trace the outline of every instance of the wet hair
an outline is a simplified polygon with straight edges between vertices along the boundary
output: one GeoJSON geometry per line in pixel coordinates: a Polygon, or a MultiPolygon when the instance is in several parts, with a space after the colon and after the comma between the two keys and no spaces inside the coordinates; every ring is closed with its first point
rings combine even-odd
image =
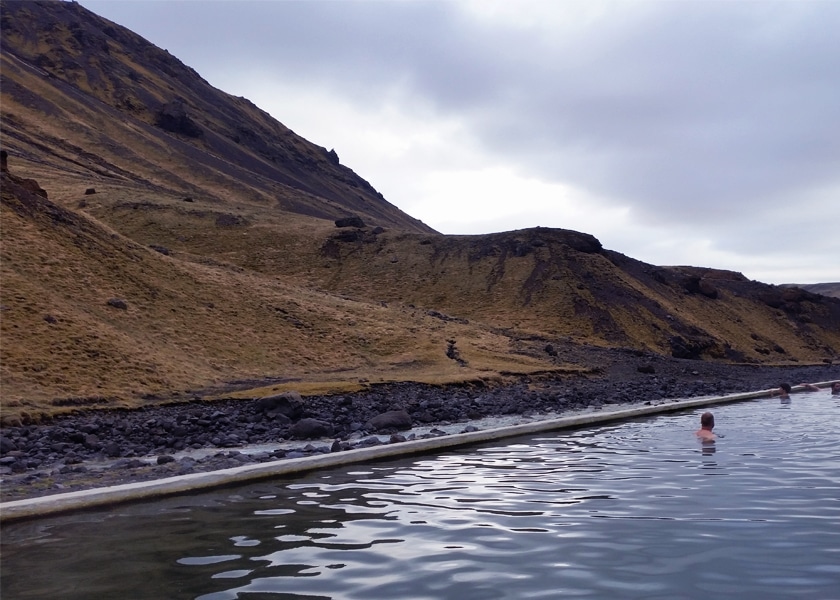
{"type": "Polygon", "coordinates": [[[779,387],[787,393],[790,393],[792,388],[791,389],[791,385],[788,383],[781,383],[779,387]]]}
{"type": "Polygon", "coordinates": [[[706,412],[701,415],[701,426],[706,427],[714,427],[714,415],[710,412],[706,412]]]}

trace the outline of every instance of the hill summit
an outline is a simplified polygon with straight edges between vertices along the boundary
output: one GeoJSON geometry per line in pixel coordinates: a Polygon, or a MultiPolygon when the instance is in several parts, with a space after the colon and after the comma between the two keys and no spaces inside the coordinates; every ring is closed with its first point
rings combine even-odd
{"type": "Polygon", "coordinates": [[[128,30],[68,1],[3,2],[2,7],[2,116],[2,285],[0,295],[3,414],[48,415],[78,407],[111,408],[236,393],[247,397],[292,388],[303,392],[358,389],[380,381],[489,382],[524,374],[554,376],[596,368],[578,350],[590,346],[631,353],[642,361],[657,356],[757,364],[804,364],[837,361],[840,344],[840,300],[792,287],[779,287],[748,280],[739,273],[689,266],[651,266],[605,248],[591,234],[543,227],[479,236],[444,236],[395,207],[329,150],[303,139],[247,100],[217,90],[175,57],[128,30]]]}

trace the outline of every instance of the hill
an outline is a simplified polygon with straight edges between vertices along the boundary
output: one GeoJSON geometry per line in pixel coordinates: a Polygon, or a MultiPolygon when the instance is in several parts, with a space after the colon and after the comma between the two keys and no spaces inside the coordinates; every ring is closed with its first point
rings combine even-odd
{"type": "Polygon", "coordinates": [[[797,287],[813,293],[836,298],[840,298],[840,282],[826,282],[828,283],[808,284],[784,284],[783,287],[797,287]]]}
{"type": "Polygon", "coordinates": [[[4,416],[24,414],[33,418],[77,408],[133,407],[174,400],[237,395],[248,397],[290,388],[305,392],[359,389],[377,382],[501,381],[518,374],[560,374],[593,369],[574,348],[624,348],[641,356],[659,354],[685,359],[760,364],[819,364],[837,360],[840,343],[840,300],[797,288],[766,285],[736,273],[691,266],[651,266],[605,248],[591,234],[542,228],[476,236],[444,236],[397,209],[328,150],[306,141],[246,100],[213,88],[190,68],[139,36],[72,3],[57,1],[2,2],[1,134],[8,161],[2,180],[0,291],[0,368],[4,416]]]}

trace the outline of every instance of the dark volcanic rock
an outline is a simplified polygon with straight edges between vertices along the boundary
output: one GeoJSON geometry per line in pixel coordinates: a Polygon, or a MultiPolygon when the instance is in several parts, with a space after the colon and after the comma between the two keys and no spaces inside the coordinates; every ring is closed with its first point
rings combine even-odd
{"type": "Polygon", "coordinates": [[[404,410],[393,410],[377,415],[368,422],[365,427],[370,430],[375,431],[407,430],[411,428],[412,424],[411,416],[404,410]]]}
{"type": "Polygon", "coordinates": [[[178,98],[165,104],[159,108],[155,116],[155,124],[162,129],[169,132],[183,135],[192,138],[197,138],[203,135],[202,129],[187,113],[186,107],[183,99],[178,98]]]}
{"type": "Polygon", "coordinates": [[[109,298],[106,303],[107,305],[117,309],[126,310],[128,307],[126,301],[120,298],[109,298]]]}
{"type": "Polygon", "coordinates": [[[358,216],[354,215],[352,216],[345,217],[334,220],[336,227],[341,228],[351,227],[360,228],[364,228],[365,224],[363,220],[358,216]]]}
{"type": "Polygon", "coordinates": [[[285,416],[289,419],[294,420],[301,416],[303,409],[303,402],[301,396],[293,391],[280,394],[274,395],[261,398],[256,401],[256,409],[273,418],[279,415],[285,416]]]}
{"type": "Polygon", "coordinates": [[[246,400],[237,399],[152,406],[132,411],[97,411],[83,410],[38,425],[7,421],[0,432],[0,491],[3,501],[66,491],[226,468],[242,464],[344,450],[376,443],[397,443],[403,439],[399,434],[384,442],[371,433],[392,432],[420,423],[437,426],[435,435],[447,435],[446,425],[490,416],[543,414],[622,403],[642,403],[665,398],[688,398],[777,388],[780,382],[826,381],[840,379],[840,367],[833,365],[778,367],[722,364],[696,360],[683,360],[626,351],[588,348],[583,355],[568,356],[595,369],[590,375],[521,377],[516,383],[500,386],[477,382],[446,386],[403,383],[377,385],[358,393],[300,398],[296,393],[246,400]],[[267,444],[293,439],[326,439],[334,440],[320,447],[312,444],[253,455],[232,449],[247,444],[267,444]],[[205,458],[163,459],[180,450],[215,448],[230,448],[205,458]],[[123,468],[106,469],[93,478],[88,473],[95,465],[116,459],[123,468]],[[56,487],[32,484],[48,480],[56,487]]]}
{"type": "Polygon", "coordinates": [[[314,439],[331,436],[333,433],[333,427],[329,423],[313,418],[304,418],[293,425],[291,429],[291,434],[294,439],[314,439]]]}

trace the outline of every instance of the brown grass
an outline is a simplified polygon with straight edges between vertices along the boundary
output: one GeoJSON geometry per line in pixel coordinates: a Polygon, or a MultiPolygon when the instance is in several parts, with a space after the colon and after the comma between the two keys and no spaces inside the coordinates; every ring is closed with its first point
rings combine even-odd
{"type": "MultiPolygon", "coordinates": [[[[826,352],[813,338],[796,333],[803,327],[769,308],[756,311],[756,301],[728,293],[725,301],[646,287],[599,254],[583,254],[559,247],[501,261],[492,248],[484,251],[490,258],[475,258],[477,238],[460,240],[461,248],[441,236],[382,233],[369,242],[338,243],[338,255],[328,256],[322,251],[338,230],[330,223],[297,215],[261,214],[252,207],[242,213],[245,224],[229,228],[214,225],[226,208],[114,187],[91,196],[80,211],[78,192],[49,201],[28,196],[25,203],[4,193],[2,255],[2,373],[4,414],[50,414],[78,407],[131,407],[154,401],[223,394],[250,397],[292,389],[308,393],[354,390],[378,382],[413,381],[437,384],[474,380],[498,380],[507,374],[586,369],[586,365],[562,364],[543,351],[545,344],[582,343],[625,346],[667,353],[662,339],[675,333],[674,326],[694,327],[746,353],[760,340],[785,340],[786,359],[819,361],[826,352]],[[534,264],[548,261],[555,254],[538,285],[533,280],[534,264]],[[453,339],[465,366],[445,356],[449,341],[453,339]],[[125,311],[108,305],[109,298],[125,299],[125,311]],[[168,256],[149,248],[150,243],[170,249],[168,256]],[[230,382],[253,379],[252,388],[230,382]]],[[[541,230],[550,245],[552,232],[541,230]]],[[[756,361],[769,358],[753,351],[756,361]]]]}

